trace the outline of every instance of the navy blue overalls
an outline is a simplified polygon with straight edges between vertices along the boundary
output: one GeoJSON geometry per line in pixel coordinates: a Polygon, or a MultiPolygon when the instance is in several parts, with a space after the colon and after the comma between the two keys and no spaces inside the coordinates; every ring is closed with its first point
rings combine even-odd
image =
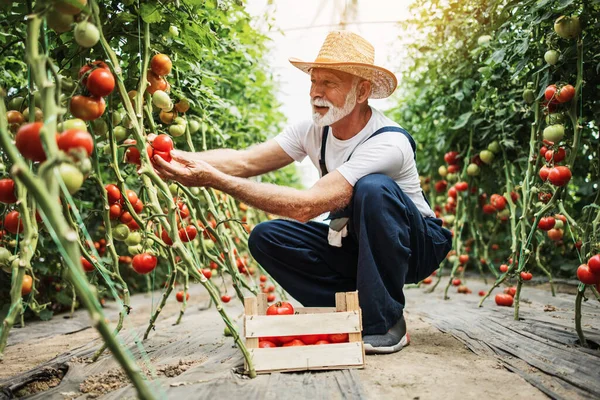
{"type": "MultiPolygon", "coordinates": [[[[418,282],[431,274],[451,249],[451,232],[441,226],[441,220],[436,218],[424,218],[411,200],[390,177],[382,174],[370,174],[358,180],[355,185],[351,203],[341,212],[333,213],[330,218],[348,217],[348,236],[342,239],[342,247],[331,246],[328,242],[329,225],[313,221],[306,223],[280,219],[259,223],[251,232],[248,243],[251,254],[288,293],[306,307],[335,306],[335,292],[358,290],[360,304],[363,314],[363,334],[385,334],[402,316],[405,300],[403,289],[404,284],[418,282]]],[[[371,135],[368,139],[385,132],[399,132],[407,137],[414,152],[416,148],[414,140],[404,129],[390,126],[382,128],[371,135]]],[[[328,127],[324,127],[323,132],[320,165],[324,176],[327,172],[324,161],[328,127]]]]}

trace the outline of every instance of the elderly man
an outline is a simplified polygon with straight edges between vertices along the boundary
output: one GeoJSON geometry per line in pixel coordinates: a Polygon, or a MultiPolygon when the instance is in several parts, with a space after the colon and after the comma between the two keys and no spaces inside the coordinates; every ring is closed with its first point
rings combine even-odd
{"type": "Polygon", "coordinates": [[[285,290],[305,306],[334,306],[336,292],[358,290],[362,310],[365,349],[367,353],[393,353],[409,343],[403,312],[405,301],[403,287],[405,283],[418,282],[432,273],[451,248],[451,235],[434,215],[421,189],[415,161],[415,143],[407,132],[368,104],[368,98],[384,98],[392,94],[397,84],[394,73],[374,65],[374,50],[371,44],[358,35],[345,31],[329,33],[314,63],[290,59],[292,64],[311,76],[310,98],[313,109],[313,120],[288,127],[274,139],[244,150],[221,149],[198,153],[172,151],[173,161],[169,164],[155,156],[158,171],[165,177],[190,186],[209,186],[223,191],[252,206],[288,218],[264,222],[255,227],[249,238],[249,248],[253,256],[285,290]],[[311,189],[301,190],[242,179],[282,168],[307,156],[321,170],[321,179],[311,189]],[[330,226],[309,220],[330,211],[330,226]]]}

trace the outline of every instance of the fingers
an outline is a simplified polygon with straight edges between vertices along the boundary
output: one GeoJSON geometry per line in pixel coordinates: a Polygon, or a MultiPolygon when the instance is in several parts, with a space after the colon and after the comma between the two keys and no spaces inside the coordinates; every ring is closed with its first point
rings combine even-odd
{"type": "Polygon", "coordinates": [[[158,166],[161,171],[177,175],[181,174],[186,172],[180,166],[182,165],[177,162],[170,162],[165,161],[161,156],[155,155],[152,160],[155,165],[155,169],[158,166]]]}
{"type": "Polygon", "coordinates": [[[186,165],[188,165],[194,162],[194,153],[186,152],[187,151],[175,150],[175,149],[170,152],[172,159],[186,165]]]}

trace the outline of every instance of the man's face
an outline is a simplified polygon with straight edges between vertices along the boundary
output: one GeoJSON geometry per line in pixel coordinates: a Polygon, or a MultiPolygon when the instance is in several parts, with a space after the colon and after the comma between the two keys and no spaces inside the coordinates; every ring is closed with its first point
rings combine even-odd
{"type": "Polygon", "coordinates": [[[313,112],[313,119],[316,125],[321,126],[331,125],[348,115],[356,105],[358,79],[352,75],[344,72],[319,68],[311,69],[311,88],[310,93],[313,112]]]}

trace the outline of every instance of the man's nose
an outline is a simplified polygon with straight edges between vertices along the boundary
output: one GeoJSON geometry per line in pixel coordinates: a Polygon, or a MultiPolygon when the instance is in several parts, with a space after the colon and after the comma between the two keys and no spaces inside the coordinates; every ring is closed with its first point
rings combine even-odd
{"type": "Polygon", "coordinates": [[[310,94],[309,92],[311,99],[319,98],[322,98],[323,96],[323,91],[320,85],[313,84],[311,85],[310,94]]]}

